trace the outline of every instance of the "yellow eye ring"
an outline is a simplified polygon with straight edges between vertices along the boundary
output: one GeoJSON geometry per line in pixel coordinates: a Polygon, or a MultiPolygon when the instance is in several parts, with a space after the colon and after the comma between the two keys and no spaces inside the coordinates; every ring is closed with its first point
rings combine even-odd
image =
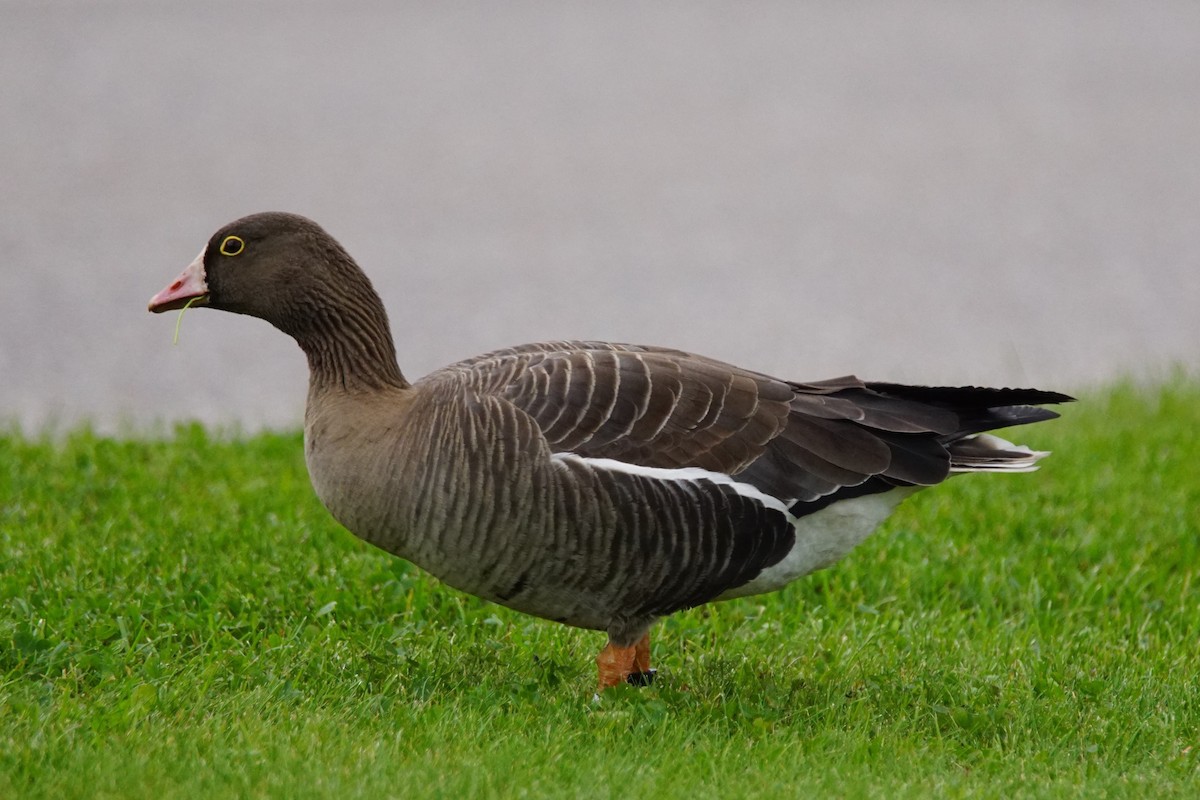
{"type": "Polygon", "coordinates": [[[245,241],[236,235],[230,235],[225,237],[220,246],[219,251],[222,255],[229,256],[236,256],[243,252],[245,248],[245,241]]]}

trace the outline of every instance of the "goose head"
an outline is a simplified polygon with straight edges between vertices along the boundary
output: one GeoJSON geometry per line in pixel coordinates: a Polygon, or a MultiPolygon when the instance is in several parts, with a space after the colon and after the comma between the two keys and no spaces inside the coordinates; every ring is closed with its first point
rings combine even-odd
{"type": "Polygon", "coordinates": [[[149,301],[149,311],[159,313],[194,305],[262,318],[295,339],[309,356],[310,365],[322,378],[329,377],[345,384],[348,373],[372,376],[367,383],[404,383],[395,365],[395,353],[383,304],[366,276],[338,242],[313,221],[293,213],[269,212],[243,217],[220,228],[182,273],[149,301]]]}

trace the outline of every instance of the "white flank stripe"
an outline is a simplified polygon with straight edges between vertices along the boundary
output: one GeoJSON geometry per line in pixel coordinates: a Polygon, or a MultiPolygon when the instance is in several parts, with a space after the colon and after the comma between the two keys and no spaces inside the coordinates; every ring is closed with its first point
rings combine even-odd
{"type": "Polygon", "coordinates": [[[737,493],[785,515],[795,531],[796,539],[792,548],[781,561],[765,569],[747,584],[731,589],[716,599],[725,599],[774,591],[803,576],[837,562],[878,528],[902,500],[917,491],[918,487],[900,487],[884,492],[837,501],[818,511],[799,518],[792,515],[784,502],[728,475],[699,468],[649,468],[612,459],[583,457],[569,453],[552,454],[552,460],[560,463],[573,462],[597,469],[636,475],[657,480],[683,482],[707,481],[732,487],[737,493]]]}
{"type": "Polygon", "coordinates": [[[553,453],[551,459],[563,462],[571,461],[583,464],[592,468],[635,475],[662,481],[677,482],[692,482],[703,480],[722,485],[730,486],[738,494],[758,502],[764,506],[783,513],[794,526],[796,521],[785,503],[779,499],[764,493],[752,485],[737,481],[727,474],[711,471],[696,467],[676,468],[655,468],[645,467],[614,459],[584,457],[571,453],[553,453]]]}

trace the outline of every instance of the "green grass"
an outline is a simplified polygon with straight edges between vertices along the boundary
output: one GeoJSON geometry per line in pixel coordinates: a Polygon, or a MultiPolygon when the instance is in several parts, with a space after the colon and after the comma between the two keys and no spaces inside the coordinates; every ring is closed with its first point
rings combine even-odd
{"type": "Polygon", "coordinates": [[[0,797],[584,797],[588,798],[829,797],[1194,797],[1200,786],[1200,385],[1180,379],[1153,390],[1118,387],[1065,409],[1065,419],[1024,429],[1018,439],[1056,451],[1037,475],[966,477],[921,494],[845,561],[778,594],[711,606],[673,617],[655,629],[656,687],[618,690],[593,703],[594,659],[603,637],[526,618],[448,590],[412,567],[361,544],[329,519],[308,489],[298,434],[228,439],[183,426],[169,442],[126,441],[77,432],[58,442],[0,435],[0,797]]]}

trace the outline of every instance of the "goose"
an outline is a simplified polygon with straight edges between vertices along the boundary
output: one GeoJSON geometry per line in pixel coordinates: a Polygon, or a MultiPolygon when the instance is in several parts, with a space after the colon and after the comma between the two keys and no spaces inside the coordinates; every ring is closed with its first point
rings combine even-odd
{"type": "Polygon", "coordinates": [[[369,280],[344,248],[312,220],[293,214],[272,212],[243,217],[219,229],[179,277],[151,299],[148,310],[158,313],[193,305],[259,317],[295,339],[307,358],[309,378],[304,425],[305,461],[315,493],[334,519],[362,540],[423,568],[449,586],[523,613],[608,634],[597,660],[598,691],[626,682],[644,686],[652,677],[649,631],[657,619],[711,601],[773,591],[843,558],[914,492],[963,472],[1031,472],[1046,453],[1009,443],[988,431],[1056,418],[1059,414],[1037,406],[1073,400],[1062,393],[1017,388],[929,387],[863,381],[851,376],[813,382],[788,381],[676,349],[592,341],[553,341],[495,350],[408,382],[399,368],[385,308],[369,280]]]}

